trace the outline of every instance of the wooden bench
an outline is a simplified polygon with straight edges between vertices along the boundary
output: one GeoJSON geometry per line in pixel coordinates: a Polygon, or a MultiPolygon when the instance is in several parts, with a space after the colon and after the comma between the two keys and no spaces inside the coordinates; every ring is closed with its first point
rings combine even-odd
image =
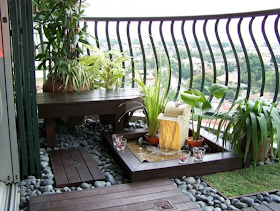
{"type": "Polygon", "coordinates": [[[79,185],[84,182],[88,183],[92,183],[92,182],[101,180],[105,181],[105,176],[100,170],[98,166],[88,151],[85,147],[80,147],[78,148],[74,148],[59,150],[53,150],[49,152],[50,157],[50,161],[54,175],[54,178],[56,187],[75,186],[79,185]]]}
{"type": "Polygon", "coordinates": [[[127,89],[121,89],[117,91],[109,90],[95,90],[76,92],[57,93],[49,92],[38,93],[37,95],[38,117],[44,120],[46,131],[46,135],[47,143],[48,147],[54,147],[56,143],[55,138],[55,118],[68,117],[82,116],[91,115],[113,115],[112,122],[115,130],[120,130],[124,128],[125,122],[123,117],[119,123],[118,121],[122,114],[124,113],[134,105],[132,104],[126,104],[120,107],[118,106],[122,103],[129,101],[141,101],[139,89],[125,88],[127,89]]]}

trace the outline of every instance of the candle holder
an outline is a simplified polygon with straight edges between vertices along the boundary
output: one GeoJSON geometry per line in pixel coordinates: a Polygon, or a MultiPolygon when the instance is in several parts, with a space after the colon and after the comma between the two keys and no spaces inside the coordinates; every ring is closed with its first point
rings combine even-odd
{"type": "Polygon", "coordinates": [[[193,150],[194,160],[197,161],[202,161],[205,153],[205,148],[201,147],[194,147],[193,150]]]}
{"type": "Polygon", "coordinates": [[[113,134],[112,137],[113,145],[116,146],[118,142],[119,143],[123,138],[123,135],[121,134],[113,134]]]}
{"type": "Polygon", "coordinates": [[[122,138],[122,140],[118,142],[116,142],[116,147],[118,151],[123,151],[126,147],[127,139],[126,138],[122,138]]]}
{"type": "Polygon", "coordinates": [[[188,158],[190,157],[191,152],[188,150],[180,150],[179,149],[178,154],[179,163],[184,164],[186,164],[188,162],[188,158]]]}

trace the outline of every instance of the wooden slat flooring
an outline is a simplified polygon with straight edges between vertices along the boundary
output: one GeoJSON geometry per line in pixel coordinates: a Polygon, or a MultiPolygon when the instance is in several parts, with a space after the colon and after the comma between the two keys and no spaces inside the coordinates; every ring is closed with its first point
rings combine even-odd
{"type": "Polygon", "coordinates": [[[242,209],[242,211],[280,211],[280,204],[278,203],[272,202],[270,203],[269,203],[265,205],[261,205],[254,207],[250,207],[242,209]]]}
{"type": "Polygon", "coordinates": [[[95,162],[85,147],[81,147],[79,148],[74,148],[59,150],[54,150],[50,151],[50,160],[54,176],[56,187],[74,186],[79,185],[84,182],[91,183],[98,180],[105,180],[105,176],[100,170],[98,166],[95,162]]]}
{"type": "Polygon", "coordinates": [[[161,210],[156,204],[172,205],[173,209],[180,210],[199,211],[202,209],[197,208],[196,204],[183,194],[169,179],[165,178],[163,179],[153,180],[142,182],[124,184],[101,188],[80,191],[76,191],[58,194],[37,196],[35,197],[31,197],[29,204],[30,211],[43,210],[61,211],[62,210],[75,210],[79,211],[90,210],[104,210],[108,211],[125,210],[133,211],[142,210],[161,210]]]}

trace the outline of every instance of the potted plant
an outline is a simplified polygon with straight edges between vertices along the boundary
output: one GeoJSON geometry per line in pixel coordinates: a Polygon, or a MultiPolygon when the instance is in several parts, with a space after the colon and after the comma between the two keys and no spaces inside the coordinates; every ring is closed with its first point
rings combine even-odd
{"type": "MultiPolygon", "coordinates": [[[[155,79],[154,83],[150,84],[145,84],[143,79],[139,70],[136,70],[136,75],[134,80],[138,85],[140,89],[143,94],[143,103],[139,102],[131,102],[136,104],[136,106],[130,109],[124,114],[120,117],[122,117],[129,112],[142,109],[145,116],[145,124],[146,122],[148,132],[145,136],[146,140],[152,145],[158,145],[159,141],[157,134],[159,125],[158,116],[159,114],[164,112],[165,107],[168,101],[170,75],[169,64],[166,71],[167,73],[165,79],[162,68],[157,69],[156,64],[154,74],[155,79]]],[[[119,106],[121,106],[126,103],[124,103],[119,106]]],[[[161,62],[159,66],[161,67],[161,62]]]]}
{"type": "Polygon", "coordinates": [[[203,140],[200,136],[200,131],[203,118],[203,115],[212,110],[212,106],[209,99],[211,95],[219,99],[224,96],[224,95],[227,91],[228,87],[222,84],[214,83],[210,85],[205,87],[205,89],[211,94],[208,98],[200,91],[196,89],[191,89],[181,92],[180,95],[181,99],[186,103],[191,106],[192,130],[192,137],[190,137],[187,141],[191,148],[192,147],[202,145],[203,141],[203,140]],[[195,115],[197,117],[197,121],[196,128],[194,122],[195,115]]]}
{"type": "MultiPolygon", "coordinates": [[[[80,44],[84,43],[88,44],[86,38],[88,34],[86,32],[86,27],[80,27],[81,17],[83,13],[81,0],[33,0],[36,10],[34,18],[34,27],[41,39],[39,44],[35,46],[35,49],[38,53],[35,58],[39,63],[37,68],[48,72],[48,80],[50,80],[54,83],[57,79],[63,82],[69,81],[69,76],[74,74],[73,78],[79,75],[83,69],[77,68],[81,70],[76,74],[75,70],[70,74],[69,73],[69,64],[72,68],[74,64],[78,64],[76,61],[82,51],[80,44]]],[[[84,84],[78,84],[84,86],[88,86],[88,81],[84,81],[84,84]]],[[[60,90],[67,90],[67,87],[60,90]]]]}
{"type": "Polygon", "coordinates": [[[83,56],[78,59],[80,63],[88,67],[91,71],[91,72],[95,73],[94,84],[97,86],[105,88],[107,90],[115,89],[119,89],[121,85],[122,79],[128,72],[128,67],[124,69],[123,63],[129,60],[131,58],[126,56],[121,52],[117,50],[113,49],[109,51],[105,52],[98,48],[97,46],[85,45],[91,52],[93,54],[83,56]]]}
{"type": "Polygon", "coordinates": [[[77,60],[65,60],[61,62],[65,65],[65,68],[59,67],[58,68],[56,72],[56,79],[55,84],[53,80],[47,80],[44,84],[44,92],[57,92],[76,91],[85,90],[96,89],[99,87],[98,86],[95,82],[95,78],[97,77],[97,73],[92,71],[88,66],[84,65],[77,60]]]}
{"type": "Polygon", "coordinates": [[[278,144],[276,151],[280,157],[279,145],[280,147],[280,117],[279,110],[276,103],[273,103],[269,100],[261,96],[260,98],[252,100],[243,99],[235,101],[227,113],[223,114],[220,120],[217,131],[217,137],[219,137],[220,133],[223,133],[223,145],[230,143],[235,153],[239,155],[240,157],[244,155],[243,161],[245,164],[248,154],[250,153],[252,157],[253,165],[260,161],[264,161],[265,157],[270,149],[272,154],[274,154],[274,143],[278,144]]]}

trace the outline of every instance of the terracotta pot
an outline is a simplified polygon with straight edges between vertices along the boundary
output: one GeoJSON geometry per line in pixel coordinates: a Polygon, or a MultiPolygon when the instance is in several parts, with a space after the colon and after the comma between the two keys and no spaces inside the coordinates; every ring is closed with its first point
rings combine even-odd
{"type": "Polygon", "coordinates": [[[156,146],[159,144],[159,140],[158,136],[152,137],[151,137],[146,134],[145,137],[146,141],[150,143],[151,145],[156,146]]]}
{"type": "Polygon", "coordinates": [[[199,140],[193,140],[193,137],[188,137],[186,140],[186,142],[190,148],[197,147],[201,147],[203,146],[204,138],[202,137],[199,138],[199,140]]]}
{"type": "MultiPolygon", "coordinates": [[[[261,162],[263,157],[264,150],[267,150],[265,152],[265,157],[266,157],[270,149],[270,139],[269,137],[266,143],[266,149],[265,149],[265,145],[264,143],[259,145],[257,160],[257,162],[261,162]]],[[[247,154],[251,154],[251,163],[253,160],[254,156],[254,152],[252,144],[252,142],[249,147],[249,153],[247,154]]],[[[241,147],[242,151],[245,152],[246,144],[246,137],[242,140],[241,147]]]]}
{"type": "MultiPolygon", "coordinates": [[[[64,86],[61,80],[57,79],[57,80],[53,82],[53,76],[48,74],[47,79],[43,85],[43,92],[63,92],[64,90],[64,86]]],[[[68,86],[66,90],[67,92],[72,91],[74,91],[72,87],[70,86],[68,86]]],[[[82,88],[78,89],[81,91],[82,90],[88,90],[87,86],[86,88],[82,88]]]]}

